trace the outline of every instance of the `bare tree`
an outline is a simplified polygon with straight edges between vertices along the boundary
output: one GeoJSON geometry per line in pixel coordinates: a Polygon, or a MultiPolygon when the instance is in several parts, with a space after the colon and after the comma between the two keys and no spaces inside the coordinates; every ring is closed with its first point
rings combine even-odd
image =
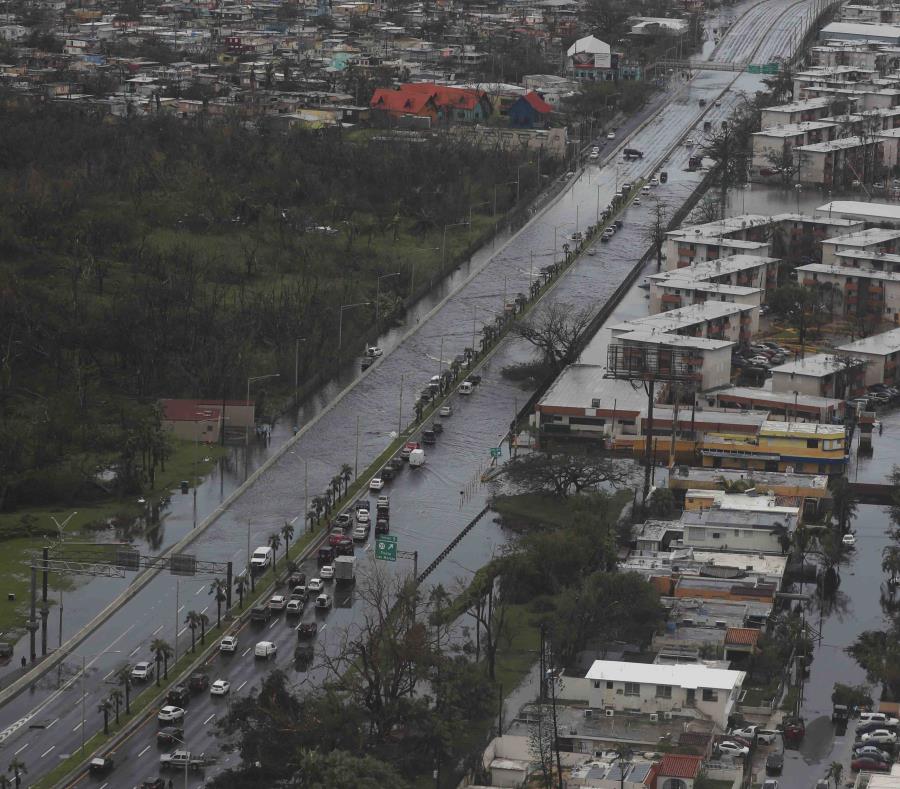
{"type": "Polygon", "coordinates": [[[656,198],[651,213],[651,219],[646,231],[646,236],[656,256],[657,264],[657,271],[661,271],[662,259],[662,251],[665,243],[669,222],[669,217],[668,212],[662,202],[656,198]]]}
{"type": "Polygon", "coordinates": [[[544,358],[557,372],[577,359],[579,340],[593,317],[589,309],[574,311],[571,305],[555,303],[543,310],[531,321],[518,323],[513,327],[513,331],[538,349],[544,358]]]}

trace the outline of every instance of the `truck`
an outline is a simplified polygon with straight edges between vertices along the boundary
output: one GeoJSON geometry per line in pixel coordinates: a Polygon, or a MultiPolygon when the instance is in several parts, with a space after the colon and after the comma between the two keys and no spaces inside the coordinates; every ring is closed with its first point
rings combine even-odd
{"type": "Polygon", "coordinates": [[[417,448],[410,453],[409,458],[409,463],[411,468],[419,467],[425,464],[425,453],[423,449],[417,448]]]}
{"type": "Polygon", "coordinates": [[[214,763],[214,758],[204,754],[194,755],[190,751],[179,749],[160,756],[160,771],[170,770],[184,770],[186,766],[188,770],[199,772],[214,763]]]}
{"type": "Polygon", "coordinates": [[[355,582],[355,564],[356,560],[354,556],[340,556],[335,558],[334,567],[334,577],[337,584],[355,582]]]}

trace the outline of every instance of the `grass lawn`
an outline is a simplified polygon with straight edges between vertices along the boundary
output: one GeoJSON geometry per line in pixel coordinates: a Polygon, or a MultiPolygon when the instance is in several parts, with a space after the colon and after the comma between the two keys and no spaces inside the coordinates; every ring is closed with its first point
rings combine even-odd
{"type": "MultiPolygon", "coordinates": [[[[562,528],[569,525],[573,517],[575,500],[571,498],[564,499],[551,495],[526,493],[514,495],[498,496],[492,500],[492,508],[506,520],[512,521],[513,525],[517,524],[528,525],[545,525],[562,528]]],[[[613,497],[614,511],[617,517],[623,507],[632,499],[632,492],[623,490],[615,493],[613,497]]]]}

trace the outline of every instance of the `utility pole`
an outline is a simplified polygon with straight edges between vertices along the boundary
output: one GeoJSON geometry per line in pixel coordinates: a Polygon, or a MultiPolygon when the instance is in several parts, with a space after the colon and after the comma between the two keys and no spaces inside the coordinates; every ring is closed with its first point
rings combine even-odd
{"type": "Polygon", "coordinates": [[[403,389],[404,385],[405,373],[401,374],[400,384],[398,423],[398,438],[402,433],[402,411],[403,389]]]}

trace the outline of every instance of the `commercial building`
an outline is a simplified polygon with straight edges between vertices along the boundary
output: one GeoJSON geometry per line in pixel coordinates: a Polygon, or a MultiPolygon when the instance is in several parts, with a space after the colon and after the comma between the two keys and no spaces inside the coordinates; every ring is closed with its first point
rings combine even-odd
{"type": "Polygon", "coordinates": [[[848,41],[856,43],[868,43],[900,46],[900,27],[894,27],[884,24],[866,24],[842,22],[833,22],[823,27],[819,33],[819,41],[848,41]]]}
{"type": "Polygon", "coordinates": [[[837,347],[837,352],[850,358],[864,360],[866,364],[864,370],[864,385],[869,386],[879,383],[894,385],[900,382],[900,374],[898,374],[898,363],[900,363],[900,328],[848,343],[837,347]]]}
{"type": "Polygon", "coordinates": [[[785,392],[776,392],[769,389],[731,386],[697,395],[697,402],[712,407],[732,409],[766,411],[771,419],[833,423],[842,422],[844,413],[844,400],[803,394],[796,390],[785,392]]]}
{"type": "Polygon", "coordinates": [[[167,399],[159,400],[162,426],[176,437],[183,440],[206,443],[216,443],[220,441],[222,430],[226,428],[249,429],[255,425],[255,406],[253,401],[235,400],[226,401],[209,399],[167,399]]]}
{"type": "Polygon", "coordinates": [[[865,388],[865,364],[844,358],[841,354],[830,354],[820,353],[789,362],[772,368],[772,391],[793,395],[794,391],[800,394],[846,400],[861,394],[865,388]]]}
{"type": "MultiPolygon", "coordinates": [[[[798,509],[794,507],[775,506],[774,497],[763,499],[772,506],[755,509],[721,509],[716,506],[715,497],[725,494],[709,491],[687,492],[685,501],[693,493],[693,501],[697,509],[685,511],[679,522],[684,529],[683,545],[698,549],[783,555],[790,542],[790,536],[796,526],[798,509]]],[[[749,502],[753,502],[755,497],[743,496],[749,502]]]]}
{"type": "Polygon", "coordinates": [[[614,717],[616,713],[648,714],[652,713],[660,717],[669,716],[705,717],[721,729],[725,728],[740,694],[745,677],[744,672],[709,667],[703,664],[683,665],[665,665],[599,660],[594,662],[584,678],[566,677],[558,684],[556,691],[557,698],[586,703],[587,708],[597,710],[598,714],[614,717]]]}

